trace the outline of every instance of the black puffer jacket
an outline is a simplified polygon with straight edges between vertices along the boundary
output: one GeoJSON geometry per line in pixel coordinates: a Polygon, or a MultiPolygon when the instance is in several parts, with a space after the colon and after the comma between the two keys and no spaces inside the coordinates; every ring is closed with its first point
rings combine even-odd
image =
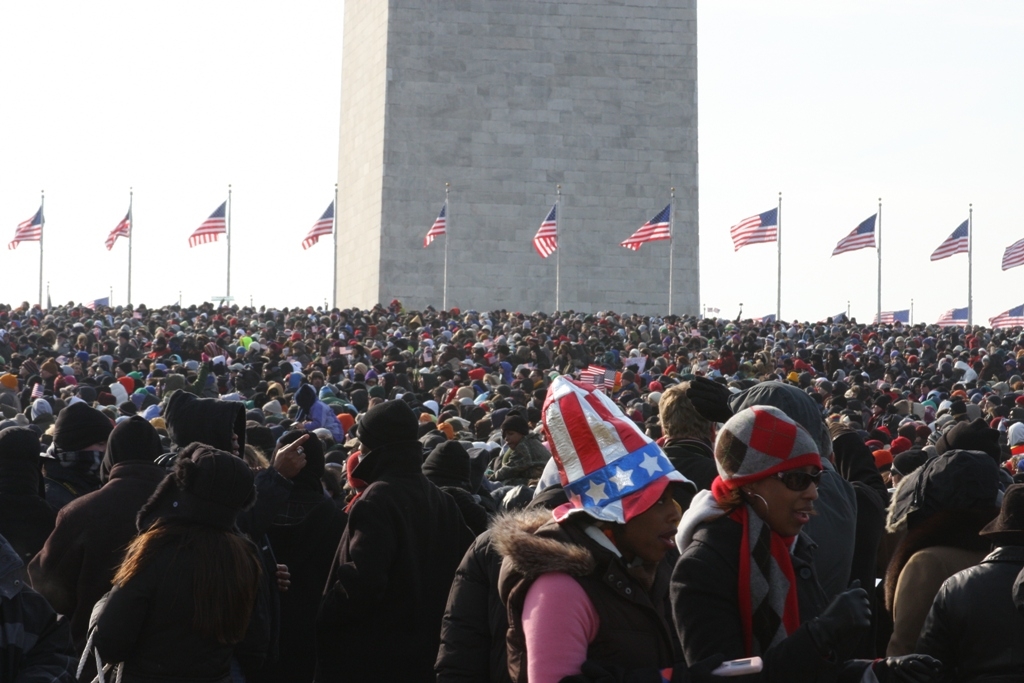
{"type": "Polygon", "coordinates": [[[1007,683],[1019,681],[1024,673],[1024,618],[1016,611],[1012,593],[1013,585],[1024,565],[1024,546],[1003,546],[994,550],[980,564],[960,572],[946,580],[932,604],[915,651],[941,659],[951,680],[967,683],[1007,683]]]}
{"type": "MultiPolygon", "coordinates": [[[[743,527],[728,517],[721,517],[697,527],[692,542],[684,549],[672,575],[671,591],[675,622],[687,661],[691,665],[719,652],[728,660],[747,657],[738,601],[739,555],[743,527]]],[[[813,559],[816,546],[810,538],[801,533],[792,556],[793,569],[796,576],[801,626],[784,640],[760,655],[764,662],[763,672],[743,679],[768,683],[823,683],[827,681],[859,681],[870,661],[846,662],[846,653],[836,653],[828,659],[819,653],[809,622],[823,612],[829,601],[818,581],[813,559]]]]}

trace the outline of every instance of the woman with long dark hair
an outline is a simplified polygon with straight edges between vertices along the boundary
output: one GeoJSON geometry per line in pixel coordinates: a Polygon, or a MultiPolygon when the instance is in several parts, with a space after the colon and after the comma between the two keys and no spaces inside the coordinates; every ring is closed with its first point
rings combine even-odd
{"type": "Polygon", "coordinates": [[[252,505],[256,497],[251,469],[238,457],[195,442],[183,450],[173,469],[139,513],[140,535],[132,542],[113,580],[114,586],[96,620],[94,644],[104,662],[124,662],[123,682],[196,681],[223,683],[230,681],[231,655],[241,660],[262,658],[270,632],[265,623],[252,619],[262,570],[255,546],[235,529],[236,514],[252,505]]]}

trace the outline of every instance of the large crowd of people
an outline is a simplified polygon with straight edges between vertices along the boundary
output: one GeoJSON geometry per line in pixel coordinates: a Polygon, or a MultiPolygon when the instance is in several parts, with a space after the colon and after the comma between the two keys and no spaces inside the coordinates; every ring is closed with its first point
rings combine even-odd
{"type": "Polygon", "coordinates": [[[369,310],[198,307],[0,307],[0,680],[250,683],[419,682],[711,683],[728,673],[763,682],[1024,681],[1024,387],[1024,331],[1013,329],[858,324],[854,319],[788,323],[615,313],[407,310],[396,300],[369,310]]]}

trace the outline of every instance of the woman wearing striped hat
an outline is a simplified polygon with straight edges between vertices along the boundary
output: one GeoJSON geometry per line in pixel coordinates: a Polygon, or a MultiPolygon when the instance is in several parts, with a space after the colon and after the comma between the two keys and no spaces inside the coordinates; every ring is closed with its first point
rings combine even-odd
{"type": "Polygon", "coordinates": [[[717,652],[731,659],[759,656],[763,661],[762,672],[745,680],[787,683],[837,681],[870,683],[894,681],[921,683],[937,680],[941,664],[928,656],[914,655],[876,660],[849,660],[845,653],[870,625],[870,605],[866,591],[856,584],[829,603],[818,581],[813,558],[814,542],[801,530],[813,514],[822,465],[816,442],[804,429],[775,406],[756,406],[738,412],[724,424],[716,439],[715,454],[719,474],[709,491],[699,492],[684,516],[675,540],[682,553],[673,573],[671,589],[675,620],[687,661],[696,661],[717,652]]]}
{"type": "Polygon", "coordinates": [[[664,560],[668,552],[675,553],[673,538],[682,513],[672,496],[672,485],[694,486],[673,468],[661,449],[624,416],[609,398],[591,387],[559,376],[552,382],[543,410],[543,426],[569,502],[551,512],[531,510],[495,522],[492,540],[504,558],[499,581],[499,593],[508,610],[510,627],[507,637],[510,675],[514,682],[556,683],[567,677],[579,681],[605,680],[690,681],[711,680],[707,673],[722,661],[719,656],[687,671],[685,664],[673,667],[678,658],[667,605],[670,564],[664,560]]]}

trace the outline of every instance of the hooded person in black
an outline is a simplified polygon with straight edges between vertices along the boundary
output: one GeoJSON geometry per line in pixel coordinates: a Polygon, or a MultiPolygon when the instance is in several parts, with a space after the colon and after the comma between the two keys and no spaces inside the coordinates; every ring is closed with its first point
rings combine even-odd
{"type": "Polygon", "coordinates": [[[25,565],[41,549],[54,526],[56,514],[41,495],[40,442],[35,432],[29,428],[11,427],[0,431],[0,535],[4,535],[25,565]]]}
{"type": "Polygon", "coordinates": [[[243,403],[201,398],[183,391],[177,391],[170,396],[165,413],[168,434],[175,446],[180,449],[194,442],[199,442],[239,456],[245,448],[245,407],[243,403]]]}
{"type": "MultiPolygon", "coordinates": [[[[55,528],[40,552],[27,567],[33,587],[45,597],[56,610],[71,620],[71,634],[78,652],[84,649],[91,612],[95,604],[110,588],[115,571],[123,559],[124,550],[136,535],[136,515],[167,473],[154,462],[163,451],[157,431],[143,417],[135,416],[118,424],[110,434],[101,466],[103,486],[70,502],[58,514],[55,528]]],[[[96,674],[89,661],[90,673],[85,680],[96,674]]]]}
{"type": "Polygon", "coordinates": [[[113,427],[112,423],[104,414],[77,400],[59,412],[54,427],[53,443],[48,453],[49,458],[44,465],[46,500],[55,510],[59,510],[74,499],[99,488],[101,484],[99,476],[101,462],[106,450],[106,443],[113,427]]]}
{"type": "Polygon", "coordinates": [[[460,510],[466,523],[476,536],[487,530],[489,519],[487,511],[472,493],[470,456],[460,441],[444,441],[433,448],[421,467],[422,472],[429,480],[454,499],[460,510]]]}
{"type": "Polygon", "coordinates": [[[275,518],[267,534],[278,561],[288,566],[291,577],[291,587],[280,595],[281,624],[278,661],[266,663],[252,679],[257,683],[308,683],[313,677],[316,656],[314,624],[321,597],[338,543],[344,530],[346,516],[325,493],[321,481],[325,467],[325,458],[321,441],[309,432],[290,431],[278,440],[281,447],[301,442],[307,464],[292,478],[292,486],[287,502],[275,518]]]}
{"type": "Polygon", "coordinates": [[[378,404],[364,415],[357,432],[365,452],[353,475],[369,484],[352,507],[317,617],[317,663],[315,680],[321,683],[348,681],[432,683],[446,598],[460,560],[474,538],[453,500],[428,481],[421,471],[421,446],[416,438],[418,421],[407,403],[399,399],[378,404]]]}

